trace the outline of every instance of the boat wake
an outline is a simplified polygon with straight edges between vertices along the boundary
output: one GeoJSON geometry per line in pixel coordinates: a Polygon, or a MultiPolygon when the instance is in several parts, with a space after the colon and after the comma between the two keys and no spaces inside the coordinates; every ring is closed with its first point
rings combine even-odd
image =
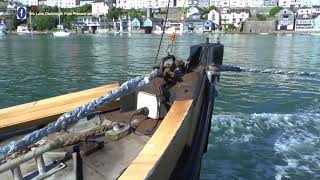
{"type": "Polygon", "coordinates": [[[314,72],[307,72],[291,71],[287,71],[272,69],[263,69],[253,68],[249,68],[238,66],[227,65],[223,65],[221,68],[221,71],[225,71],[242,72],[246,72],[259,73],[272,74],[287,75],[291,75],[307,77],[315,77],[320,78],[320,73],[314,72]]]}
{"type": "Polygon", "coordinates": [[[294,114],[270,114],[266,113],[246,115],[220,115],[214,116],[213,124],[211,128],[211,135],[209,145],[209,149],[212,153],[206,156],[202,166],[203,171],[201,175],[201,179],[298,179],[320,179],[320,137],[320,108],[318,107],[308,112],[301,112],[294,114]]]}

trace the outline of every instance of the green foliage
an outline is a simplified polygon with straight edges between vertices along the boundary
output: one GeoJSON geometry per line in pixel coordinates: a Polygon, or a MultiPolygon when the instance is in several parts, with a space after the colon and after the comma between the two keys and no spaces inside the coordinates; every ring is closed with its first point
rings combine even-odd
{"type": "Polygon", "coordinates": [[[186,12],[188,9],[189,8],[183,7],[178,7],[178,10],[181,12],[186,12]]]}
{"type": "MultiPolygon", "coordinates": [[[[56,28],[58,24],[58,18],[57,16],[47,15],[45,16],[33,16],[32,19],[32,23],[35,28],[39,31],[52,30],[56,28]]],[[[63,15],[65,16],[61,16],[61,23],[64,27],[65,28],[70,29],[72,28],[72,24],[76,19],[79,16],[71,15],[73,16],[63,15]]]]}
{"type": "Polygon", "coordinates": [[[209,14],[212,9],[213,11],[213,9],[217,11],[217,7],[213,6],[209,6],[211,7],[206,7],[204,13],[204,15],[209,14]]]}
{"type": "Polygon", "coordinates": [[[128,15],[131,19],[136,18],[143,18],[141,17],[146,16],[146,12],[144,10],[143,12],[135,10],[136,9],[130,9],[132,10],[128,11],[128,15]]]}
{"type": "Polygon", "coordinates": [[[5,12],[6,10],[6,5],[4,4],[0,4],[0,12],[5,12]]]}
{"type": "Polygon", "coordinates": [[[226,25],[228,26],[224,28],[224,31],[231,32],[231,31],[235,31],[236,29],[236,27],[232,24],[228,24],[230,25],[226,25]]]}
{"type": "Polygon", "coordinates": [[[262,14],[257,14],[256,17],[258,21],[266,21],[267,17],[266,15],[262,14]]]}
{"type": "Polygon", "coordinates": [[[17,20],[16,15],[17,14],[13,14],[11,15],[6,17],[7,26],[10,31],[12,31],[16,30],[17,26],[20,24],[25,23],[25,21],[21,21],[17,20]]]}
{"type": "Polygon", "coordinates": [[[72,27],[72,23],[76,21],[76,18],[79,17],[74,15],[70,16],[64,15],[66,16],[61,16],[61,20],[63,25],[64,25],[64,28],[71,29],[72,27]]]}
{"type": "Polygon", "coordinates": [[[91,4],[88,4],[81,6],[77,8],[76,7],[76,12],[83,13],[91,13],[92,9],[92,8],[91,4]]]}
{"type": "Polygon", "coordinates": [[[283,8],[279,6],[277,6],[273,7],[269,12],[269,15],[270,17],[275,16],[278,12],[282,10],[283,8]]]}
{"type": "Polygon", "coordinates": [[[124,14],[124,13],[121,8],[114,8],[110,11],[109,12],[106,16],[108,19],[114,19],[112,18],[117,19],[120,17],[120,16],[124,14]]]}
{"type": "Polygon", "coordinates": [[[56,16],[35,16],[32,18],[32,22],[34,26],[35,26],[37,30],[42,31],[47,30],[51,30],[55,28],[56,28],[56,27],[58,23],[58,17],[56,16]]]}
{"type": "MultiPolygon", "coordinates": [[[[88,4],[75,8],[60,8],[61,12],[64,13],[74,12],[79,13],[91,13],[92,9],[92,6],[89,4],[88,4]]],[[[44,12],[51,13],[56,13],[58,12],[58,8],[57,6],[53,7],[47,6],[39,6],[38,8],[38,12],[41,13],[46,13],[44,12]]]]}

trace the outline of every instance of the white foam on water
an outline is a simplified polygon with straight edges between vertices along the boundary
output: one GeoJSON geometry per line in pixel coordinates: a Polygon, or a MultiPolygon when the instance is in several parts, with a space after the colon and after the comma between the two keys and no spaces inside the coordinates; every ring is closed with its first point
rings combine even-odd
{"type": "Polygon", "coordinates": [[[280,179],[284,178],[295,179],[315,179],[320,178],[320,113],[319,113],[318,105],[312,108],[318,108],[307,112],[300,111],[299,113],[291,114],[272,114],[268,113],[245,115],[215,115],[212,124],[210,142],[209,146],[211,154],[206,156],[203,165],[203,172],[200,178],[208,179],[208,175],[213,179],[280,179]]]}

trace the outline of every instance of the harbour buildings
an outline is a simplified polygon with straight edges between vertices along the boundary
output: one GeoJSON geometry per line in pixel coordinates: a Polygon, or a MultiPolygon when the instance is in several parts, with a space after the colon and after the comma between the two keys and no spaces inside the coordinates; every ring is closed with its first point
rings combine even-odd
{"type": "Polygon", "coordinates": [[[295,31],[300,32],[320,32],[320,15],[318,14],[312,14],[314,15],[309,14],[306,14],[302,15],[298,15],[296,20],[295,27],[295,31]]]}
{"type": "Polygon", "coordinates": [[[80,4],[80,0],[47,0],[46,5],[49,6],[58,6],[64,8],[74,8],[79,6],[80,4]]]}
{"type": "Polygon", "coordinates": [[[92,15],[101,16],[99,15],[104,15],[108,13],[111,5],[113,3],[109,3],[104,0],[94,0],[91,5],[92,5],[92,15]]]}
{"type": "Polygon", "coordinates": [[[288,9],[283,9],[279,12],[278,12],[276,16],[277,16],[278,25],[277,26],[277,30],[290,30],[288,31],[294,30],[294,24],[295,16],[294,12],[293,12],[288,9]]]}
{"type": "Polygon", "coordinates": [[[17,1],[24,5],[31,6],[38,6],[38,0],[21,0],[17,1]]]}
{"type": "Polygon", "coordinates": [[[234,9],[228,8],[224,8],[221,12],[221,24],[224,28],[228,28],[233,26],[236,27],[240,27],[241,23],[242,23],[247,19],[250,17],[250,13],[249,9],[238,8],[234,9]]]}
{"type": "Polygon", "coordinates": [[[299,15],[312,14],[320,14],[320,6],[306,6],[302,7],[297,10],[297,14],[299,15]]]}

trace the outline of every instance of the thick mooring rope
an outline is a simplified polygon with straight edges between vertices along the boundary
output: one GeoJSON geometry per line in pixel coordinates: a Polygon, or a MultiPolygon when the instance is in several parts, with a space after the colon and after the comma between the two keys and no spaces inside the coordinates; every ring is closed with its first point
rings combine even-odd
{"type": "Polygon", "coordinates": [[[101,97],[79,107],[71,111],[64,114],[58,118],[58,120],[49,124],[45,127],[35,131],[27,135],[20,140],[14,141],[0,148],[0,162],[6,158],[14,153],[25,149],[29,146],[37,142],[46,136],[52,133],[57,132],[63,129],[85,117],[92,113],[96,110],[108,104],[125,95],[141,89],[142,88],[156,77],[160,75],[160,71],[157,69],[152,72],[152,73],[145,76],[140,76],[132,79],[122,84],[119,88],[108,93],[101,97]]]}
{"type": "Polygon", "coordinates": [[[253,68],[249,68],[238,66],[223,65],[220,69],[222,71],[226,71],[241,72],[245,72],[260,73],[271,74],[288,75],[292,75],[308,77],[319,77],[320,79],[320,73],[312,72],[291,71],[286,71],[271,69],[263,69],[253,68]]]}

